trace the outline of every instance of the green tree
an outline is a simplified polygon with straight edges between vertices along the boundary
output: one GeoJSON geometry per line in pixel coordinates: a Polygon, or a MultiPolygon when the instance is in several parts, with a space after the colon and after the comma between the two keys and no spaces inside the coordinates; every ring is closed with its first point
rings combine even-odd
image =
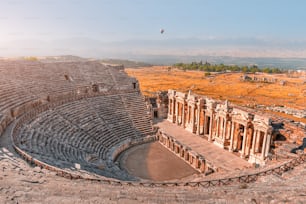
{"type": "Polygon", "coordinates": [[[249,70],[248,66],[243,66],[241,69],[241,70],[243,73],[247,73],[249,70]]]}

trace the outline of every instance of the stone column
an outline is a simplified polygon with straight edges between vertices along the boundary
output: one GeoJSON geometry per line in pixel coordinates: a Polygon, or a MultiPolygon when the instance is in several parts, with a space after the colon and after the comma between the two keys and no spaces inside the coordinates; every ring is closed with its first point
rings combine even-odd
{"type": "Polygon", "coordinates": [[[267,142],[267,133],[265,133],[262,147],[261,155],[261,159],[264,160],[265,158],[265,150],[267,142]]]}
{"type": "Polygon", "coordinates": [[[185,101],[184,99],[182,106],[182,117],[181,122],[182,120],[182,127],[185,128],[185,101]]]}
{"type": "Polygon", "coordinates": [[[172,114],[172,110],[173,112],[172,106],[172,102],[170,101],[174,101],[169,97],[168,102],[168,112],[167,119],[173,121],[171,120],[172,114]]]}
{"type": "Polygon", "coordinates": [[[171,107],[173,102],[173,99],[169,98],[168,105],[168,110],[169,114],[173,115],[172,114],[173,110],[173,107],[171,107]],[[170,110],[171,110],[171,111],[170,112],[170,110]]]}
{"type": "Polygon", "coordinates": [[[245,124],[244,128],[244,132],[243,136],[242,147],[241,158],[245,158],[245,147],[246,149],[245,145],[246,147],[246,143],[247,137],[246,139],[247,135],[247,131],[246,127],[247,127],[245,124]]]}
{"type": "Polygon", "coordinates": [[[232,152],[233,152],[233,141],[234,143],[233,139],[234,141],[234,136],[235,122],[232,121],[231,124],[230,138],[230,142],[229,151],[232,152]]]}
{"type": "Polygon", "coordinates": [[[201,113],[200,104],[201,103],[197,104],[197,117],[196,115],[197,119],[196,117],[197,124],[197,128],[196,133],[198,135],[200,135],[200,119],[201,113]]]}
{"type": "Polygon", "coordinates": [[[260,139],[261,137],[260,130],[257,130],[256,137],[256,141],[255,152],[259,152],[259,147],[260,149],[259,145],[260,147],[260,139]]]}
{"type": "Polygon", "coordinates": [[[225,118],[221,117],[220,124],[220,138],[223,139],[224,137],[224,128],[225,130],[224,125],[224,119],[225,118]]]}
{"type": "Polygon", "coordinates": [[[177,122],[174,120],[176,111],[175,106],[176,108],[176,102],[175,98],[170,99],[172,100],[172,103],[170,105],[172,106],[171,109],[168,110],[170,111],[171,110],[172,111],[168,113],[171,113],[169,115],[169,117],[170,115],[169,120],[173,123],[177,122]]]}
{"type": "Polygon", "coordinates": [[[209,128],[209,132],[208,141],[211,142],[212,140],[212,132],[213,118],[214,120],[213,114],[211,114],[209,128]]]}
{"type": "Polygon", "coordinates": [[[180,102],[176,101],[175,106],[175,117],[176,115],[175,119],[176,117],[175,123],[178,124],[178,103],[180,102]]]}
{"type": "Polygon", "coordinates": [[[227,139],[228,138],[228,134],[229,134],[231,129],[229,128],[231,128],[230,125],[228,127],[229,121],[229,119],[228,121],[226,117],[225,120],[225,126],[224,135],[224,139],[227,139]]]}
{"type": "Polygon", "coordinates": [[[257,134],[258,130],[254,130],[253,138],[252,145],[251,154],[254,155],[255,155],[255,151],[257,138],[257,134]]]}
{"type": "Polygon", "coordinates": [[[225,136],[227,124],[227,122],[225,118],[222,118],[221,127],[221,137],[223,140],[224,141],[225,140],[225,136]]]}
{"type": "Polygon", "coordinates": [[[206,135],[207,127],[207,116],[205,112],[204,113],[204,131],[203,129],[204,135],[206,135]]]}
{"type": "Polygon", "coordinates": [[[200,116],[200,134],[204,135],[205,120],[205,113],[204,109],[201,109],[200,116]]]}
{"type": "Polygon", "coordinates": [[[216,128],[216,132],[215,137],[219,137],[220,135],[219,136],[220,124],[220,117],[218,117],[217,120],[216,128]]]}
{"type": "Polygon", "coordinates": [[[192,111],[191,118],[191,123],[192,127],[191,125],[192,129],[191,127],[191,132],[194,133],[195,125],[195,109],[194,105],[192,105],[191,110],[192,111]]]}
{"type": "Polygon", "coordinates": [[[271,134],[267,134],[267,140],[265,150],[265,157],[267,157],[270,149],[271,143],[271,134]]]}
{"type": "Polygon", "coordinates": [[[186,127],[189,125],[190,121],[190,115],[191,117],[190,111],[190,107],[188,103],[187,104],[187,113],[186,111],[187,114],[186,121],[187,119],[186,123],[186,127]]]}
{"type": "Polygon", "coordinates": [[[183,106],[181,102],[180,102],[178,106],[179,110],[178,111],[179,115],[178,116],[178,123],[181,127],[182,123],[182,119],[183,115],[182,109],[183,110],[182,106],[183,106]]]}

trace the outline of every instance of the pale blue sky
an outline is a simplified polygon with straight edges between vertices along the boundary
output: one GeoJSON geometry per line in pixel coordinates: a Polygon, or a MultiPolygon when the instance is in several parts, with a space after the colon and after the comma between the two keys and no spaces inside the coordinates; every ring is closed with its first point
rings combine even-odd
{"type": "Polygon", "coordinates": [[[202,54],[225,55],[238,55],[257,53],[263,50],[263,54],[279,57],[289,56],[302,57],[306,54],[306,1],[300,0],[0,0],[0,56],[13,55],[51,55],[70,54],[107,57],[118,54],[122,56],[133,54],[186,54],[191,55],[202,54]],[[166,29],[164,34],[159,33],[160,28],[166,29]]]}

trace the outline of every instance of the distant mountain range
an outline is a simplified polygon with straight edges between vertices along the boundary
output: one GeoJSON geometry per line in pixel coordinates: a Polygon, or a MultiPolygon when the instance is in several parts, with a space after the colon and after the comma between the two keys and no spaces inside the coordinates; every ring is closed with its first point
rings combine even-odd
{"type": "MultiPolygon", "coordinates": [[[[185,56],[163,55],[141,55],[133,56],[129,59],[106,59],[88,58],[80,57],[72,55],[60,55],[62,56],[57,56],[33,57],[40,61],[48,62],[79,61],[96,60],[100,61],[104,63],[115,64],[123,64],[126,68],[135,67],[149,67],[155,65],[172,65],[180,62],[185,63],[198,62],[202,61],[203,63],[207,62],[211,64],[216,64],[237,65],[241,66],[248,65],[246,66],[256,65],[260,68],[266,67],[273,68],[302,70],[306,70],[306,58],[265,58],[261,57],[257,58],[243,57],[214,56],[207,56],[203,55],[193,56],[185,56]]],[[[20,59],[18,60],[26,59],[26,57],[16,57],[15,59],[20,59]]],[[[9,59],[7,58],[1,58],[4,59],[9,59]]]]}
{"type": "MultiPolygon", "coordinates": [[[[26,55],[31,56],[66,56],[66,60],[70,60],[71,56],[83,56],[87,59],[112,59],[129,60],[124,62],[120,63],[130,67],[130,61],[137,61],[133,65],[138,66],[139,62],[144,62],[145,64],[162,65],[169,65],[180,62],[205,61],[218,64],[221,63],[227,64],[248,65],[255,64],[260,67],[276,67],[286,69],[306,69],[306,40],[302,40],[298,41],[294,39],[289,40],[262,38],[220,38],[216,37],[202,38],[173,38],[169,35],[164,35],[159,38],[139,39],[138,38],[121,41],[103,41],[103,39],[96,39],[85,37],[76,37],[48,40],[40,39],[23,39],[11,41],[4,41],[0,43],[0,56],[22,56],[26,55]]],[[[45,59],[49,61],[54,59],[45,59]]]]}
{"type": "Polygon", "coordinates": [[[128,60],[116,59],[103,59],[100,61],[104,63],[115,64],[120,64],[124,65],[125,68],[138,67],[149,67],[154,65],[148,63],[135,61],[128,60]]]}

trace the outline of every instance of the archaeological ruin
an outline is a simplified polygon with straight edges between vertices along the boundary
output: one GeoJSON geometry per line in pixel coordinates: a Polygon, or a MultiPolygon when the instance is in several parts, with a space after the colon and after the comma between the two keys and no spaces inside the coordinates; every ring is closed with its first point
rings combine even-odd
{"type": "Polygon", "coordinates": [[[272,174],[281,175],[305,162],[304,146],[301,142],[305,136],[305,128],[298,126],[285,125],[275,119],[251,109],[238,106],[227,101],[220,101],[190,93],[185,93],[173,90],[159,93],[157,97],[146,99],[141,93],[138,81],[126,74],[122,65],[107,65],[96,60],[70,61],[56,61],[0,60],[0,122],[1,148],[11,153],[2,155],[10,155],[20,163],[19,157],[29,164],[23,171],[29,171],[36,167],[66,178],[97,182],[101,185],[118,185],[125,189],[132,189],[133,193],[141,194],[148,187],[154,187],[161,192],[164,187],[175,188],[179,186],[190,192],[189,187],[204,187],[221,186],[255,182],[260,178],[272,174]],[[200,173],[182,179],[158,182],[147,180],[130,174],[122,165],[120,158],[128,150],[144,143],[159,142],[165,150],[171,152],[200,173]],[[297,142],[290,142],[293,137],[297,142]],[[286,135],[290,129],[290,136],[286,135]]]}
{"type": "Polygon", "coordinates": [[[204,97],[194,95],[189,92],[188,94],[177,92],[173,90],[169,90],[168,94],[169,98],[168,114],[167,119],[171,122],[176,124],[182,127],[188,131],[204,138],[218,146],[231,152],[237,152],[241,158],[246,158],[251,163],[265,164],[264,163],[269,154],[272,141],[272,135],[273,129],[271,125],[271,119],[267,117],[252,113],[241,109],[237,107],[230,106],[228,101],[218,101],[204,97]]]}

